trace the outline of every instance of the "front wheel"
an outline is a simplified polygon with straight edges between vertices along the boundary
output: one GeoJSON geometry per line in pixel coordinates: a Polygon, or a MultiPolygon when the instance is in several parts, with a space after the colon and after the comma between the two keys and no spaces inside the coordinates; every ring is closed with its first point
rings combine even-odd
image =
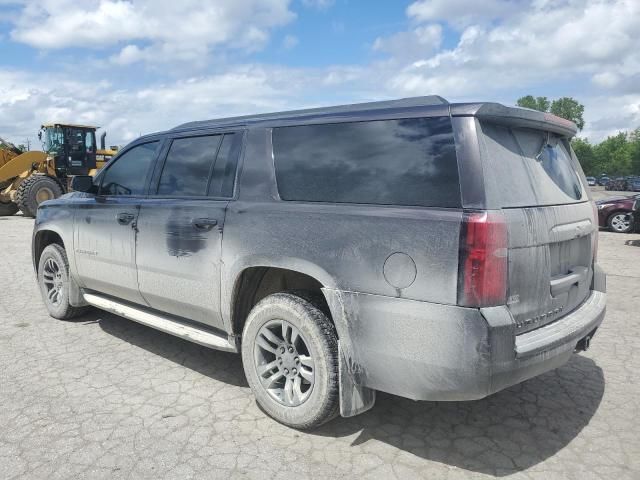
{"type": "Polygon", "coordinates": [[[337,416],[339,406],[338,391],[338,343],[334,326],[319,307],[301,296],[291,293],[275,293],[261,300],[251,311],[244,327],[242,339],[242,358],[246,377],[260,407],[275,420],[293,428],[308,429],[316,427],[337,416]]]}
{"type": "Polygon", "coordinates": [[[618,212],[611,215],[608,220],[608,224],[611,230],[620,233],[629,233],[632,228],[632,224],[631,213],[618,212]]]}
{"type": "Polygon", "coordinates": [[[43,300],[50,316],[59,319],[70,319],[80,315],[86,311],[87,307],[74,307],[69,304],[69,268],[66,253],[63,247],[57,244],[50,244],[43,251],[39,260],[37,276],[38,282],[43,300]]]}

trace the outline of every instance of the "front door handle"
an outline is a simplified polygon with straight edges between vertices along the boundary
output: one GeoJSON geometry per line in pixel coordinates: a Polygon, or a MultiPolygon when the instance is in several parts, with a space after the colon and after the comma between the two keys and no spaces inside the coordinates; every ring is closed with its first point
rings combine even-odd
{"type": "Polygon", "coordinates": [[[218,222],[216,219],[204,218],[196,218],[192,219],[191,223],[194,228],[198,230],[206,231],[210,230],[218,224],[218,222]]]}
{"type": "Polygon", "coordinates": [[[117,222],[121,225],[127,225],[132,222],[135,217],[135,215],[131,213],[125,212],[121,212],[123,213],[118,213],[116,217],[117,218],[117,222]]]}

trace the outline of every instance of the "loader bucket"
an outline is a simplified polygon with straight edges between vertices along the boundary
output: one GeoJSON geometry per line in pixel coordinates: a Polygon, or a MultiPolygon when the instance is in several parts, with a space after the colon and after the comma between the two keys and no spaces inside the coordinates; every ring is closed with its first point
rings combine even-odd
{"type": "Polygon", "coordinates": [[[22,174],[23,172],[31,170],[34,163],[39,165],[46,161],[47,155],[45,152],[37,151],[29,151],[16,156],[0,167],[0,183],[5,182],[22,174]]]}

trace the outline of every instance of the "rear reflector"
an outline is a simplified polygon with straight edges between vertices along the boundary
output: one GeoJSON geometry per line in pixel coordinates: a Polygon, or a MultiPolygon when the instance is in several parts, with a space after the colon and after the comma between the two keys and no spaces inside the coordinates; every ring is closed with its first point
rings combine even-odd
{"type": "Polygon", "coordinates": [[[507,284],[508,271],[507,267],[508,255],[507,230],[504,216],[499,212],[480,211],[476,212],[465,212],[460,234],[458,285],[458,305],[470,307],[481,307],[506,304],[507,284]]]}

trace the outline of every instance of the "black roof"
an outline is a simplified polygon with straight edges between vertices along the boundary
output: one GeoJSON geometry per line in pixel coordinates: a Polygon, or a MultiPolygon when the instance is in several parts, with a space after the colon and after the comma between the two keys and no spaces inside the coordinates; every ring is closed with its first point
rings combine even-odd
{"type": "Polygon", "coordinates": [[[242,116],[191,122],[180,125],[170,130],[175,131],[230,127],[273,122],[283,122],[301,120],[320,119],[324,117],[362,117],[368,114],[379,114],[383,111],[394,114],[400,111],[411,110],[422,112],[436,110],[445,115],[458,116],[474,116],[494,122],[525,127],[549,130],[567,136],[576,135],[577,129],[574,123],[547,113],[516,107],[508,107],[497,103],[489,102],[461,103],[450,103],[441,96],[432,95],[392,100],[362,103],[298,110],[242,116]]]}
{"type": "Polygon", "coordinates": [[[379,101],[296,110],[242,116],[191,122],[177,126],[173,130],[214,127],[232,125],[242,125],[270,121],[278,121],[299,119],[301,117],[312,117],[329,116],[339,114],[350,114],[372,112],[383,110],[403,109],[407,108],[450,105],[445,99],[436,95],[415,97],[384,101],[379,101]]]}

